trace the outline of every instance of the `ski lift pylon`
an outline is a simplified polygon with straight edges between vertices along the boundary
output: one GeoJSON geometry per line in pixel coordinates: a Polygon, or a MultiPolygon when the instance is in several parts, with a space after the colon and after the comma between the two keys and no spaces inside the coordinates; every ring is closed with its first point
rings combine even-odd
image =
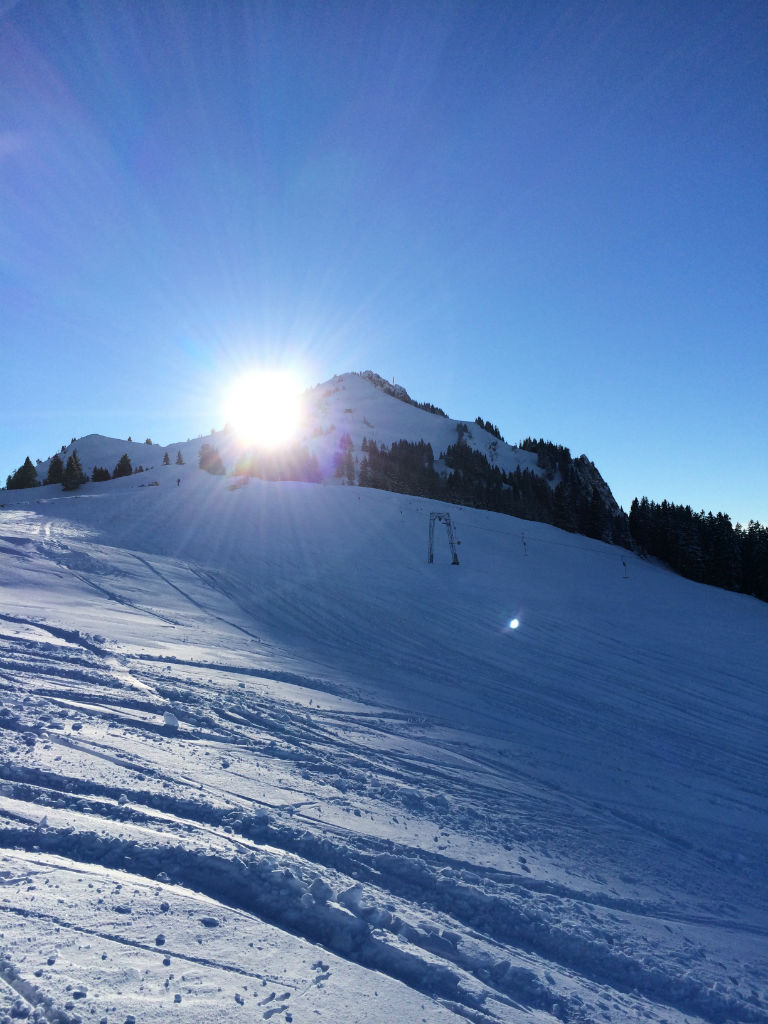
{"type": "Polygon", "coordinates": [[[452,565],[460,565],[457,552],[457,543],[455,537],[454,528],[450,513],[442,513],[430,512],[429,529],[428,562],[434,563],[434,532],[436,522],[443,522],[446,527],[450,549],[452,554],[452,565]]]}

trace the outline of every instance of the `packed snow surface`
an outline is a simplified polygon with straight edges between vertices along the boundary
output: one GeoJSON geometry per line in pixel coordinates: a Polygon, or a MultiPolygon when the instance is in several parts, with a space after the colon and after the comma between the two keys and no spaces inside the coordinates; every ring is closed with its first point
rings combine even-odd
{"type": "Polygon", "coordinates": [[[159,467],[151,473],[84,487],[70,496],[57,487],[4,493],[0,521],[0,1020],[127,1022],[505,1022],[768,1022],[766,667],[768,663],[768,605],[691,583],[619,549],[535,523],[368,489],[210,477],[194,465],[159,467]],[[446,534],[438,531],[434,564],[426,559],[430,511],[451,511],[462,564],[452,566],[446,534]]]}

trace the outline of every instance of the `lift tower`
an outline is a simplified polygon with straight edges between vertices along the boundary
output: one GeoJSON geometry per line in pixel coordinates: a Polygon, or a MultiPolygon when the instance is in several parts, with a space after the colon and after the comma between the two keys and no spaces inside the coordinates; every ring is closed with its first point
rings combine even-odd
{"type": "Polygon", "coordinates": [[[454,527],[451,518],[450,513],[442,513],[430,512],[429,530],[428,563],[434,563],[434,539],[435,523],[439,521],[445,524],[448,536],[448,540],[452,555],[452,565],[459,565],[459,561],[457,553],[457,543],[455,539],[454,527]]]}

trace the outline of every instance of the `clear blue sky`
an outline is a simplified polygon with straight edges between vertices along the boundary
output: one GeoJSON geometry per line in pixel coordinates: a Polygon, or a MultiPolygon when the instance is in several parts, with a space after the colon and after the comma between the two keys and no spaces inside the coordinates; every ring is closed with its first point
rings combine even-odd
{"type": "Polygon", "coordinates": [[[0,0],[0,345],[4,378],[0,408],[0,470],[3,480],[26,456],[46,458],[72,437],[92,432],[170,443],[224,425],[218,397],[227,380],[249,363],[297,363],[308,386],[345,370],[373,369],[458,418],[487,417],[513,442],[531,433],[566,445],[594,460],[625,509],[637,494],[768,522],[768,10],[765,0],[618,0],[614,3],[501,0],[482,2],[270,2],[0,0]]]}

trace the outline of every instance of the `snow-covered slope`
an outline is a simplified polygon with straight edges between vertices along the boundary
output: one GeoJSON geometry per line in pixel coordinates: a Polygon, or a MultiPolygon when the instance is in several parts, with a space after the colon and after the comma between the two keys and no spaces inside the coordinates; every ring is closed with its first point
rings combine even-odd
{"type": "Polygon", "coordinates": [[[470,431],[464,435],[465,443],[479,451],[502,470],[513,471],[518,467],[539,473],[536,455],[505,443],[474,423],[459,421],[426,411],[407,401],[407,391],[396,385],[391,385],[367,370],[364,374],[346,373],[312,389],[306,394],[307,421],[303,435],[318,453],[328,455],[336,449],[340,434],[347,433],[351,437],[355,452],[359,452],[363,438],[389,446],[402,439],[414,442],[421,440],[430,443],[436,458],[457,440],[457,425],[462,422],[470,431]]]}
{"type": "MultiPolygon", "coordinates": [[[[0,934],[0,1011],[50,1021],[262,1021],[668,1021],[768,1021],[766,666],[768,662],[768,605],[691,583],[614,548],[538,524],[374,490],[212,477],[189,465],[62,492],[58,487],[6,493],[0,511],[0,776],[0,934]],[[451,566],[446,538],[438,535],[435,564],[426,563],[429,512],[449,510],[456,524],[461,565],[451,566]]],[[[365,395],[348,389],[324,397],[366,419],[365,395]]],[[[441,419],[407,406],[408,415],[441,419]]]]}
{"type": "MultiPolygon", "coordinates": [[[[167,452],[171,464],[175,465],[180,452],[184,462],[193,462],[197,466],[201,444],[212,440],[206,437],[191,439],[166,446],[136,442],[131,440],[125,440],[94,433],[73,440],[58,453],[64,465],[72,453],[76,451],[85,473],[91,477],[94,467],[106,468],[111,474],[123,455],[128,454],[135,471],[141,467],[145,470],[158,469],[162,467],[164,456],[167,452]]],[[[41,482],[45,480],[50,466],[50,456],[37,466],[38,477],[41,482]]]]}

